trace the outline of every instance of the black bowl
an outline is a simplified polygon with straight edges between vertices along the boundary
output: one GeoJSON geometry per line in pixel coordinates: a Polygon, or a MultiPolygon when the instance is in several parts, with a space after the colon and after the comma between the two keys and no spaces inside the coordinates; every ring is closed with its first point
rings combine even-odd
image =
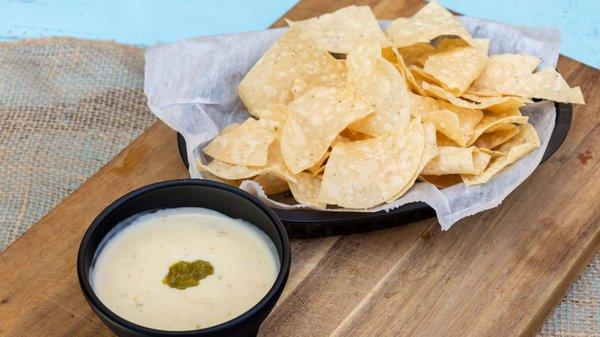
{"type": "Polygon", "coordinates": [[[284,227],[273,211],[249,193],[222,183],[205,180],[174,180],[149,185],[138,189],[118,199],[105,209],[91,224],[84,236],[79,249],[77,265],[79,282],[84,295],[91,307],[113,332],[120,336],[234,336],[244,337],[256,335],[259,327],[272,309],[280,296],[288,277],[291,259],[290,244],[284,227]],[[227,322],[204,329],[185,331],[165,331],[143,327],[123,319],[104,306],[95,294],[90,283],[90,272],[95,262],[96,250],[107,233],[121,221],[133,215],[143,212],[176,207],[202,207],[218,211],[228,216],[245,220],[256,226],[269,236],[276,246],[281,264],[279,272],[274,284],[265,297],[245,313],[227,322]]]}

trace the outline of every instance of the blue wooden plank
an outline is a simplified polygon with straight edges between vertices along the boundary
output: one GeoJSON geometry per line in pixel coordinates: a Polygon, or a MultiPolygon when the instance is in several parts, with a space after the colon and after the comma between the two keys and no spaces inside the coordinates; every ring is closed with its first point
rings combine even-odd
{"type": "Polygon", "coordinates": [[[224,0],[220,1],[198,0],[71,0],[0,0],[0,40],[9,40],[47,36],[71,36],[94,39],[112,39],[123,43],[148,46],[158,42],[168,42],[195,36],[222,34],[265,29],[295,4],[297,0],[224,0]]]}

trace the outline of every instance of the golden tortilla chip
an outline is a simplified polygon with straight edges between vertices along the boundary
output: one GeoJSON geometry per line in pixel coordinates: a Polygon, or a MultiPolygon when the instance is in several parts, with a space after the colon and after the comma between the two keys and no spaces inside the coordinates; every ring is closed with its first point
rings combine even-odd
{"type": "MultiPolygon", "coordinates": [[[[442,84],[436,79],[427,73],[421,68],[418,67],[414,65],[412,65],[407,68],[409,69],[411,74],[414,78],[417,85],[424,92],[425,92],[422,88],[424,83],[433,84],[437,86],[442,86],[442,84]]],[[[424,94],[419,94],[423,96],[428,96],[427,92],[424,94]]]]}
{"type": "MultiPolygon", "coordinates": [[[[515,128],[515,125],[510,123],[506,123],[504,124],[497,124],[491,127],[487,128],[484,132],[484,134],[498,131],[511,130],[515,128]]],[[[514,115],[521,115],[519,110],[519,113],[514,115]]]]}
{"type": "Polygon", "coordinates": [[[480,123],[477,126],[471,137],[467,143],[467,145],[471,145],[488,129],[497,125],[510,123],[515,124],[525,124],[528,120],[527,116],[518,115],[514,113],[514,110],[509,110],[503,114],[495,115],[490,115],[484,116],[480,123]]]}
{"type": "Polygon", "coordinates": [[[418,167],[413,176],[403,188],[394,196],[387,201],[389,202],[393,201],[399,198],[407,192],[414,184],[418,176],[428,162],[433,158],[439,154],[436,139],[436,131],[434,125],[431,123],[423,123],[424,141],[424,146],[423,151],[420,158],[418,167]]]}
{"type": "Polygon", "coordinates": [[[428,43],[436,37],[446,35],[450,35],[459,37],[471,45],[474,44],[472,37],[460,22],[448,11],[436,1],[432,1],[419,10],[412,18],[399,18],[393,21],[385,32],[390,39],[395,47],[403,47],[412,45],[418,43],[428,43]]]}
{"type": "Polygon", "coordinates": [[[286,166],[282,158],[279,141],[275,141],[269,146],[268,160],[266,165],[261,167],[255,167],[230,164],[214,159],[208,164],[204,165],[198,157],[196,160],[196,164],[199,170],[207,171],[220,178],[230,180],[244,179],[256,176],[263,173],[270,173],[287,181],[295,182],[296,180],[295,176],[286,166]]]}
{"type": "Polygon", "coordinates": [[[320,158],[318,162],[316,163],[311,167],[306,170],[311,173],[312,176],[315,176],[323,172],[324,172],[325,166],[324,164],[328,158],[331,152],[327,150],[324,155],[320,158]]]}
{"type": "Polygon", "coordinates": [[[479,151],[486,153],[492,156],[492,158],[494,158],[506,155],[506,153],[499,151],[492,150],[485,148],[479,148],[479,151]]]}
{"type": "Polygon", "coordinates": [[[393,53],[395,56],[394,58],[395,62],[393,64],[394,66],[405,80],[410,90],[420,95],[427,95],[420,86],[417,80],[412,73],[409,68],[405,63],[403,58],[398,52],[398,48],[393,48],[393,53]]]}
{"type": "Polygon", "coordinates": [[[436,138],[437,146],[440,147],[460,147],[457,143],[446,136],[442,133],[440,132],[436,132],[436,138]]]}
{"type": "Polygon", "coordinates": [[[524,76],[532,74],[539,64],[540,60],[532,55],[531,54],[499,54],[490,56],[484,70],[476,80],[472,84],[468,92],[479,94],[481,93],[489,95],[498,95],[496,88],[499,85],[513,78],[524,76]]]}
{"type": "Polygon", "coordinates": [[[436,53],[429,56],[425,62],[423,71],[431,76],[441,83],[443,87],[455,96],[460,96],[482,72],[486,64],[487,60],[486,54],[476,48],[469,46],[463,47],[452,47],[440,48],[436,53]]]}
{"type": "Polygon", "coordinates": [[[410,122],[406,132],[386,134],[369,140],[335,144],[326,167],[318,199],[325,203],[350,208],[367,208],[383,203],[395,195],[414,178],[414,174],[418,167],[424,145],[424,132],[420,120],[416,119],[410,122]]]}
{"type": "MultiPolygon", "coordinates": [[[[311,173],[312,176],[316,176],[321,174],[324,172],[325,168],[325,164],[331,152],[332,151],[328,150],[315,165],[314,165],[306,170],[311,173]]],[[[349,142],[352,140],[342,136],[343,133],[349,129],[345,129],[342,133],[335,138],[331,146],[336,146],[334,145],[340,142],[349,142]]],[[[372,138],[370,137],[366,136],[368,137],[366,138],[372,138]]],[[[359,139],[362,140],[364,139],[359,139]]]]}
{"type": "Polygon", "coordinates": [[[510,126],[510,128],[505,128],[496,130],[492,132],[486,132],[481,135],[474,143],[475,147],[482,148],[493,149],[498,146],[504,143],[510,139],[514,136],[519,133],[519,128],[512,124],[499,124],[505,126],[510,126]]]}
{"type": "Polygon", "coordinates": [[[490,97],[485,99],[481,102],[474,103],[466,101],[453,95],[442,88],[438,86],[427,83],[423,83],[422,86],[427,93],[433,96],[447,101],[458,107],[473,109],[485,109],[495,113],[504,111],[509,109],[521,107],[525,105],[526,100],[518,97],[507,96],[503,97],[490,97]]]}
{"type": "Polygon", "coordinates": [[[503,94],[551,100],[557,102],[581,104],[585,104],[581,89],[578,87],[570,88],[568,84],[556,70],[550,68],[546,68],[536,73],[522,76],[516,78],[512,78],[501,84],[496,87],[497,91],[503,94]]]}
{"type": "Polygon", "coordinates": [[[287,117],[287,109],[285,104],[277,103],[270,103],[265,107],[261,108],[254,113],[255,116],[260,116],[260,120],[268,121],[274,124],[275,128],[279,130],[284,124],[287,117]]]}
{"type": "Polygon", "coordinates": [[[345,78],[345,67],[325,50],[315,46],[313,41],[302,35],[300,27],[292,27],[265,53],[246,75],[239,85],[238,90],[241,99],[252,114],[262,118],[261,111],[268,108],[270,104],[288,104],[293,98],[292,89],[295,79],[301,80],[312,88],[319,86],[338,86],[343,85],[345,78]]]}
{"type": "Polygon", "coordinates": [[[419,95],[413,93],[409,93],[409,96],[411,108],[411,115],[416,118],[420,116],[424,113],[441,110],[439,103],[440,101],[433,98],[419,95]]]}
{"type": "Polygon", "coordinates": [[[492,155],[483,151],[481,151],[478,149],[474,151],[473,161],[474,163],[474,174],[479,174],[483,172],[487,167],[490,162],[492,155]]]}
{"type": "Polygon", "coordinates": [[[304,81],[300,79],[297,78],[293,80],[291,91],[292,89],[292,94],[294,99],[296,99],[303,95],[308,91],[309,87],[309,85],[304,81]]]}
{"type": "Polygon", "coordinates": [[[220,132],[221,135],[233,130],[241,125],[238,123],[231,123],[223,128],[220,132]]]}
{"type": "Polygon", "coordinates": [[[357,131],[353,130],[346,128],[348,129],[346,129],[340,133],[339,137],[342,138],[346,139],[348,141],[359,141],[368,139],[372,138],[374,138],[370,136],[357,131]]]}
{"type": "Polygon", "coordinates": [[[200,159],[197,159],[197,166],[199,170],[203,170],[207,171],[216,176],[222,179],[233,180],[250,178],[264,172],[264,167],[251,167],[238,165],[234,165],[230,164],[214,159],[209,163],[205,165],[201,163],[200,159]]]}
{"type": "Polygon", "coordinates": [[[475,175],[462,175],[463,182],[468,186],[487,182],[492,177],[504,168],[532,151],[540,146],[540,141],[534,127],[530,124],[523,124],[519,126],[520,132],[514,137],[500,146],[498,150],[507,154],[505,155],[496,157],[482,173],[475,175]]]}
{"type": "Polygon", "coordinates": [[[294,173],[298,173],[316,164],[323,156],[338,134],[350,124],[365,117],[374,112],[372,108],[360,99],[349,89],[318,87],[311,90],[304,95],[288,105],[288,117],[281,133],[281,151],[287,167],[294,173]]]}
{"type": "Polygon", "coordinates": [[[263,166],[267,164],[268,149],[270,145],[275,139],[277,135],[276,131],[273,127],[262,121],[258,121],[252,118],[248,118],[245,122],[236,127],[230,127],[226,129],[209,143],[203,150],[204,153],[220,161],[235,165],[250,166],[263,166]]]}
{"type": "Polygon", "coordinates": [[[424,122],[429,122],[435,125],[436,130],[440,132],[456,143],[460,146],[464,147],[470,136],[463,134],[460,126],[460,122],[457,115],[453,112],[448,110],[439,110],[437,111],[427,112],[422,114],[421,117],[424,122]]]}
{"type": "Polygon", "coordinates": [[[268,173],[263,173],[265,174],[260,174],[256,176],[253,180],[259,184],[267,195],[273,195],[285,192],[289,190],[288,182],[275,175],[268,173]]]}
{"type": "Polygon", "coordinates": [[[447,102],[428,97],[412,94],[409,94],[411,105],[411,112],[414,117],[428,115],[433,112],[443,110],[453,112],[458,120],[458,132],[455,128],[454,119],[449,113],[436,117],[441,119],[434,123],[439,132],[441,131],[449,137],[456,140],[460,144],[466,143],[473,133],[476,126],[483,118],[483,114],[481,110],[461,108],[454,106],[447,102]]]}
{"type": "MultiPolygon", "coordinates": [[[[447,37],[443,37],[440,41],[437,50],[442,50],[457,47],[466,47],[471,46],[466,42],[459,38],[447,37]]],[[[474,38],[472,47],[477,49],[486,55],[488,54],[490,41],[489,39],[474,38]]]]}
{"type": "Polygon", "coordinates": [[[349,126],[349,128],[371,136],[378,136],[394,130],[401,130],[407,126],[410,115],[410,105],[407,88],[404,80],[393,65],[382,57],[379,46],[371,43],[362,45],[348,55],[346,64],[347,68],[347,85],[352,90],[366,103],[373,107],[376,112],[372,115],[349,126]]]}
{"type": "Polygon", "coordinates": [[[439,150],[439,154],[428,162],[420,173],[425,176],[430,175],[465,174],[476,174],[482,172],[485,167],[491,158],[491,155],[481,152],[475,147],[464,148],[462,147],[438,147],[439,150]]]}
{"type": "Polygon", "coordinates": [[[476,127],[480,122],[484,115],[482,111],[477,109],[473,109],[457,107],[448,102],[442,101],[438,101],[438,103],[442,109],[453,111],[457,115],[462,132],[464,136],[470,137],[473,133],[476,127]]]}
{"type": "Polygon", "coordinates": [[[461,182],[462,182],[461,176],[457,174],[452,174],[454,175],[426,176],[421,176],[421,179],[427,182],[432,184],[441,189],[449,187],[461,182]]]}
{"type": "Polygon", "coordinates": [[[489,39],[479,38],[475,38],[474,41],[474,45],[473,47],[477,48],[479,50],[487,56],[489,52],[489,48],[491,40],[489,39]]]}
{"type": "Polygon", "coordinates": [[[368,41],[377,41],[381,47],[386,47],[392,45],[381,29],[378,22],[369,6],[348,6],[331,13],[312,18],[307,20],[294,22],[286,20],[290,26],[298,26],[315,41],[316,45],[330,52],[346,54],[358,48],[358,46],[368,41]]]}
{"type": "Polygon", "coordinates": [[[399,48],[398,50],[404,61],[406,65],[410,66],[413,65],[421,67],[424,66],[426,60],[430,55],[434,54],[437,50],[434,46],[429,43],[417,43],[410,46],[404,47],[399,48]]]}
{"type": "Polygon", "coordinates": [[[221,182],[227,184],[231,186],[238,187],[240,186],[241,180],[233,180],[223,179],[205,170],[200,170],[199,168],[199,172],[204,180],[205,179],[221,182]]]}
{"type": "Polygon", "coordinates": [[[300,204],[311,207],[319,209],[326,209],[326,203],[319,201],[319,193],[321,185],[321,179],[315,177],[305,172],[302,172],[297,175],[297,183],[289,183],[290,189],[294,197],[300,204]]]}

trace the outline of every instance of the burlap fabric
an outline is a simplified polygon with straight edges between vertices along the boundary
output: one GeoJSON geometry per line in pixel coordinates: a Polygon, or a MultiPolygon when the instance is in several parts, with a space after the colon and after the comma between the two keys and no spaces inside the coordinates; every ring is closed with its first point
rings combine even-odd
{"type": "Polygon", "coordinates": [[[144,70],[143,50],[108,42],[97,42],[60,38],[0,43],[0,162],[2,166],[0,180],[0,250],[25,232],[28,228],[81,184],[150,125],[154,119],[146,105],[145,96],[142,91],[144,70]]]}
{"type": "MultiPolygon", "coordinates": [[[[46,39],[0,44],[0,164],[0,251],[22,234],[33,224],[155,121],[147,107],[143,90],[143,50],[113,43],[63,38],[46,39]]],[[[581,278],[574,284],[562,303],[552,314],[538,336],[600,336],[600,256],[597,256],[581,278]]]]}

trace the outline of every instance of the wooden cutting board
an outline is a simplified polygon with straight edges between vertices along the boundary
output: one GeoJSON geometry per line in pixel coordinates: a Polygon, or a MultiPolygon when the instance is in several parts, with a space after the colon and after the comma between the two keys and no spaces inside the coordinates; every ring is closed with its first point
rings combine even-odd
{"type": "MultiPolygon", "coordinates": [[[[581,86],[588,105],[575,107],[572,129],[562,147],[496,209],[482,213],[459,222],[449,232],[442,232],[434,219],[365,234],[292,241],[293,262],[289,282],[278,305],[261,328],[261,336],[530,336],[537,332],[546,317],[600,247],[600,94],[600,72],[562,56],[558,68],[570,84],[581,86]]],[[[76,274],[76,254],[82,235],[95,216],[112,201],[135,188],[158,181],[188,176],[178,154],[175,133],[162,123],[158,122],[149,129],[0,255],[0,336],[108,336],[112,335],[88,307],[79,289],[76,274]]],[[[386,19],[414,14],[423,4],[419,1],[361,1],[371,6],[378,17],[386,19]]],[[[297,20],[328,12],[356,2],[304,0],[285,16],[297,20]]]]}

